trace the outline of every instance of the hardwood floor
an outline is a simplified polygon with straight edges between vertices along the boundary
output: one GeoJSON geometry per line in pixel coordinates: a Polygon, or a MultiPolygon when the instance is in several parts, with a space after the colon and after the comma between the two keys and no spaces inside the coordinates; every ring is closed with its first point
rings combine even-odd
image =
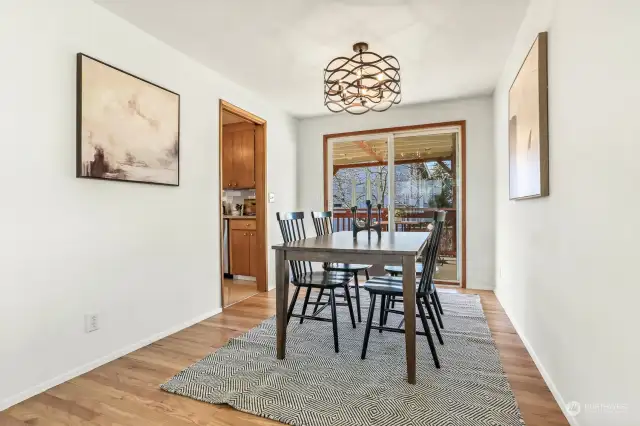
{"type": "Polygon", "coordinates": [[[223,296],[224,306],[226,307],[248,298],[258,293],[257,284],[255,281],[225,279],[223,281],[223,296]]]}
{"type": "MultiPolygon", "coordinates": [[[[222,346],[232,337],[240,335],[275,313],[275,291],[257,294],[226,309],[222,313],[58,386],[0,413],[0,426],[29,425],[49,426],[104,425],[115,426],[176,425],[223,426],[246,425],[275,425],[279,423],[240,412],[226,406],[217,406],[166,393],[159,389],[159,385],[181,370],[222,346]]],[[[500,353],[501,359],[527,426],[543,425],[550,426],[568,424],[562,413],[495,296],[492,292],[443,288],[439,288],[440,292],[459,292],[480,294],[486,316],[500,353]]]]}

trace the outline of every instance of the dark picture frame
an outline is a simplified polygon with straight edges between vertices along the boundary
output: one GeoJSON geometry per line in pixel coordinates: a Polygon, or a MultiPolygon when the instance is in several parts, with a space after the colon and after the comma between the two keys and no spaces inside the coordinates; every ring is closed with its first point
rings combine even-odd
{"type": "Polygon", "coordinates": [[[549,142],[548,119],[548,41],[547,32],[542,32],[537,35],[509,90],[508,122],[509,142],[509,199],[516,200],[543,197],[549,195],[549,142]]]}
{"type": "Polygon", "coordinates": [[[81,178],[171,186],[179,186],[180,174],[180,94],[83,53],[78,53],[76,71],[76,177],[81,178]]]}

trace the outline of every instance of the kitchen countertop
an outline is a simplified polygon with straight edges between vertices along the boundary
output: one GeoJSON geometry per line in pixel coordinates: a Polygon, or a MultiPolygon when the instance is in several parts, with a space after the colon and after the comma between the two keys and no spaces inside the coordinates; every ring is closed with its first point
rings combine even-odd
{"type": "Polygon", "coordinates": [[[256,216],[238,216],[224,215],[223,218],[226,219],[236,219],[249,220],[256,219],[256,216]]]}

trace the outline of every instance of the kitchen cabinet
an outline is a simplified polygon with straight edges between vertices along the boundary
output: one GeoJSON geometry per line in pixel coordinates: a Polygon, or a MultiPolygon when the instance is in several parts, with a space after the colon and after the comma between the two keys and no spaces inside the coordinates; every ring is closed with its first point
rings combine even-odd
{"type": "Polygon", "coordinates": [[[230,273],[234,275],[257,276],[257,261],[258,255],[257,248],[256,221],[251,220],[231,220],[230,243],[229,249],[230,261],[230,273]]]}
{"type": "Polygon", "coordinates": [[[230,240],[230,259],[231,257],[230,268],[231,274],[236,275],[240,275],[251,276],[250,247],[250,240],[249,231],[239,230],[232,230],[230,240]]]}
{"type": "Polygon", "coordinates": [[[242,189],[255,188],[255,125],[251,123],[236,123],[223,126],[222,146],[223,166],[223,172],[222,183],[224,189],[242,189]]]}

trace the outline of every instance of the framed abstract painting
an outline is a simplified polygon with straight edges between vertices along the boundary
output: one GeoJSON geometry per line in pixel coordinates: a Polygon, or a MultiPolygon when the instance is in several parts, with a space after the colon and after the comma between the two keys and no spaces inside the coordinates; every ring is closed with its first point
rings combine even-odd
{"type": "Polygon", "coordinates": [[[509,90],[509,189],[510,199],[514,200],[540,197],[549,195],[549,152],[548,117],[548,83],[547,60],[547,32],[539,33],[509,90]]]}
{"type": "Polygon", "coordinates": [[[179,186],[180,124],[180,95],[171,91],[79,52],[77,58],[77,128],[76,177],[179,186]]]}

